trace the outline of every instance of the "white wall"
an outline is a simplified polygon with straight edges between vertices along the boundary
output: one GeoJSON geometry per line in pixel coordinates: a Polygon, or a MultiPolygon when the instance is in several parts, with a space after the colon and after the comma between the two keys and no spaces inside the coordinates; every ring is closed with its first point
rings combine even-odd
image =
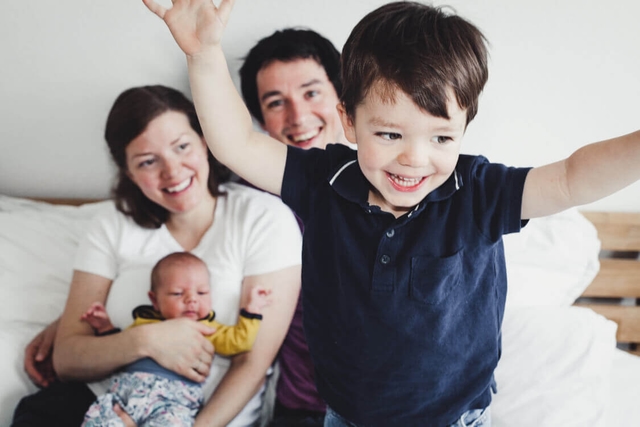
{"type": "MultiPolygon", "coordinates": [[[[0,27],[0,193],[20,196],[107,197],[113,172],[102,135],[107,112],[118,93],[130,86],[159,83],[173,86],[188,93],[185,62],[164,24],[144,7],[140,0],[32,0],[3,2],[0,27]]],[[[481,99],[480,112],[470,127],[462,150],[487,155],[490,160],[515,165],[539,165],[562,158],[585,143],[633,131],[640,126],[640,24],[640,2],[633,0],[574,0],[556,1],[484,0],[435,1],[453,6],[459,13],[479,26],[491,42],[490,80],[481,99]]],[[[283,26],[306,25],[330,38],[340,49],[353,26],[365,13],[385,2],[378,0],[237,0],[224,42],[234,78],[242,57],[256,40],[283,26]]],[[[589,209],[640,210],[640,184],[636,184],[613,196],[591,205],[589,209]]]]}

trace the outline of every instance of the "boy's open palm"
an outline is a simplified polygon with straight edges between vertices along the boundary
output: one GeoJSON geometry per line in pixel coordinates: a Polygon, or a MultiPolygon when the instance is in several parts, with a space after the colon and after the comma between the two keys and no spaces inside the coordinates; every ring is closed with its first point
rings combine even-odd
{"type": "Polygon", "coordinates": [[[223,33],[235,0],[222,0],[217,8],[212,0],[172,0],[173,7],[166,9],[154,0],[143,0],[147,8],[163,20],[169,28],[176,42],[186,55],[192,56],[204,51],[208,48],[220,45],[223,33]]]}

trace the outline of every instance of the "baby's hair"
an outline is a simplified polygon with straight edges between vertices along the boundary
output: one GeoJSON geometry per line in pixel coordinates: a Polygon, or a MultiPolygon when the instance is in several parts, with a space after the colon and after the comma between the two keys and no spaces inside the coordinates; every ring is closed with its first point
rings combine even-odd
{"type": "Polygon", "coordinates": [[[162,281],[162,273],[166,268],[178,266],[180,265],[184,267],[197,266],[202,266],[208,273],[208,268],[202,259],[188,252],[174,252],[164,257],[157,262],[153,268],[151,274],[151,291],[156,292],[162,281]]]}
{"type": "Polygon", "coordinates": [[[440,7],[434,7],[415,2],[402,1],[387,4],[369,13],[353,29],[343,49],[341,67],[343,83],[341,101],[348,115],[353,119],[356,108],[373,89],[384,102],[393,102],[396,90],[400,89],[406,94],[423,110],[437,117],[449,118],[447,109],[448,91],[452,90],[457,102],[462,109],[467,109],[467,124],[476,116],[479,96],[488,78],[488,52],[485,38],[477,27],[455,14],[446,12],[440,7]]]}

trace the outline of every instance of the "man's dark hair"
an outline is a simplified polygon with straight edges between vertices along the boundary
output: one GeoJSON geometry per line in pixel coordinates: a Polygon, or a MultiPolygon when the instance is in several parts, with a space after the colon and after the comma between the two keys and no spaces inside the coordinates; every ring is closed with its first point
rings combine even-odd
{"type": "Polygon", "coordinates": [[[340,53],[328,39],[309,29],[293,28],[287,28],[276,32],[260,40],[248,53],[240,70],[241,89],[244,100],[252,116],[262,124],[265,124],[260,105],[257,86],[257,75],[260,70],[274,61],[290,62],[299,59],[313,59],[324,68],[328,78],[333,85],[338,95],[341,93],[342,87],[340,76],[340,53]]]}

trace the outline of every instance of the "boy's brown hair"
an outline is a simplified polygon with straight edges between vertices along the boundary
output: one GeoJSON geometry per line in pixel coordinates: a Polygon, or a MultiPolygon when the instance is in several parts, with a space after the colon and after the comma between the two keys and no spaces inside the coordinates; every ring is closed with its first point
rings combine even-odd
{"type": "Polygon", "coordinates": [[[402,1],[387,4],[367,14],[353,29],[343,49],[341,67],[343,82],[341,101],[348,115],[353,119],[356,108],[375,86],[377,94],[385,101],[393,101],[396,88],[402,90],[422,109],[436,117],[449,118],[447,110],[447,92],[452,89],[459,106],[467,111],[467,125],[475,117],[478,107],[478,98],[488,78],[488,60],[487,41],[479,29],[459,16],[446,13],[439,7],[434,7],[415,2],[402,1]]]}

